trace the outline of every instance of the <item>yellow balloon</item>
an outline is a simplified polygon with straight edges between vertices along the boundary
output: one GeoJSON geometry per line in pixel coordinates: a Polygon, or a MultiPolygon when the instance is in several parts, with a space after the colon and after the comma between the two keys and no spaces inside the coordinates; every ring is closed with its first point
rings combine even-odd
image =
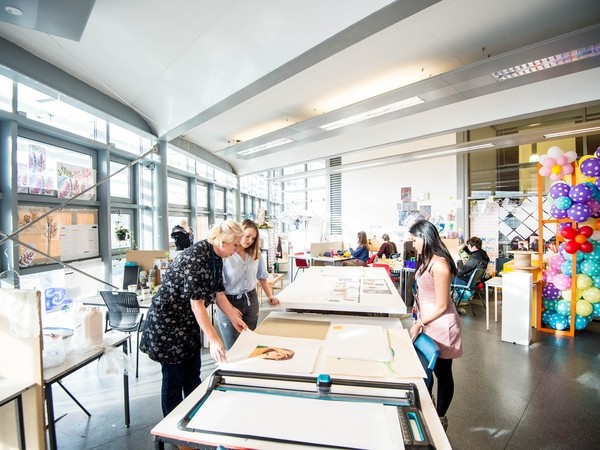
{"type": "Polygon", "coordinates": [[[578,300],[576,306],[576,314],[577,314],[581,316],[589,316],[593,311],[593,307],[591,303],[585,300],[578,300]]]}
{"type": "Polygon", "coordinates": [[[583,291],[591,287],[593,283],[591,277],[585,274],[577,274],[576,278],[577,288],[578,290],[582,290],[583,291]]]}
{"type": "MultiPolygon", "coordinates": [[[[571,289],[567,289],[562,291],[562,298],[565,300],[571,301],[571,289]]],[[[578,289],[576,289],[576,300],[578,300],[582,298],[582,291],[578,289]]],[[[600,296],[599,298],[600,301],[600,296]]],[[[599,294],[600,295],[600,291],[599,294]]]]}
{"type": "Polygon", "coordinates": [[[551,170],[552,174],[557,175],[562,171],[562,166],[558,165],[554,165],[551,170]]]}
{"type": "Polygon", "coordinates": [[[596,303],[600,302],[600,289],[596,287],[591,287],[583,291],[582,295],[584,299],[591,303],[596,303]]]}

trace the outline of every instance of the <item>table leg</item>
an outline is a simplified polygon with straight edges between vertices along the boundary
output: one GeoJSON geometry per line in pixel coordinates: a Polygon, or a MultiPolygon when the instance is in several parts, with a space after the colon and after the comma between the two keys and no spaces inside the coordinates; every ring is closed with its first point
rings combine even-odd
{"type": "Polygon", "coordinates": [[[23,408],[22,395],[21,394],[16,397],[15,402],[15,409],[17,420],[17,432],[18,446],[19,450],[23,450],[26,449],[25,432],[24,425],[23,408]]]}
{"type": "MultiPolygon", "coordinates": [[[[130,413],[129,394],[128,371],[126,368],[123,373],[123,382],[124,400],[124,404],[125,424],[128,428],[130,424],[130,413]]],[[[128,345],[127,347],[128,340],[125,340],[123,344],[123,351],[127,356],[128,352],[128,345]]]]}
{"type": "Polygon", "coordinates": [[[490,287],[486,286],[486,330],[489,330],[489,288],[490,287]]]}
{"type": "Polygon", "coordinates": [[[497,297],[498,291],[498,287],[494,287],[494,292],[495,310],[495,322],[499,321],[498,320],[498,295],[497,297]]]}
{"type": "Polygon", "coordinates": [[[45,396],[47,417],[48,441],[49,446],[50,450],[57,450],[57,442],[53,404],[52,388],[51,384],[46,384],[44,388],[45,392],[45,396]]]}

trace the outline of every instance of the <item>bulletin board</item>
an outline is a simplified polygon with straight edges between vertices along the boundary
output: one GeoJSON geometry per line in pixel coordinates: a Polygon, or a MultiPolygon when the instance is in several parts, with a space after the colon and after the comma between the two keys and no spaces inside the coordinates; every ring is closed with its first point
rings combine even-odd
{"type": "MultiPolygon", "coordinates": [[[[169,250],[128,250],[126,253],[126,262],[134,262],[141,268],[139,269],[148,272],[154,268],[154,264],[156,259],[169,259],[169,250]]],[[[159,279],[155,279],[155,283],[156,285],[160,284],[160,277],[159,279]]],[[[160,271],[155,275],[159,277],[160,271]]]]}
{"type": "Polygon", "coordinates": [[[469,236],[478,236],[482,241],[482,249],[486,251],[491,261],[495,261],[498,256],[499,217],[499,207],[497,203],[489,198],[485,200],[475,201],[471,202],[470,209],[470,232],[469,236]]]}

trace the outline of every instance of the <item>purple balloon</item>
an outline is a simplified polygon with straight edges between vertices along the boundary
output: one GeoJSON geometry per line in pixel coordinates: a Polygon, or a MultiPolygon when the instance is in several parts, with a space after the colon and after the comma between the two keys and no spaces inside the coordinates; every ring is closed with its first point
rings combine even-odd
{"type": "Polygon", "coordinates": [[[543,287],[543,292],[542,290],[543,297],[544,297],[551,300],[555,299],[560,298],[562,294],[560,290],[557,288],[551,283],[545,283],[543,287]]]}
{"type": "Polygon", "coordinates": [[[580,169],[582,174],[591,177],[596,177],[600,176],[600,159],[595,157],[587,159],[580,163],[580,169]]]}
{"type": "Polygon", "coordinates": [[[595,154],[596,157],[600,158],[600,146],[599,146],[596,151],[595,154]]]}
{"type": "Polygon", "coordinates": [[[575,203],[566,211],[568,217],[572,220],[578,222],[584,222],[590,218],[591,214],[590,208],[585,205],[579,203],[575,203]]]}
{"type": "Polygon", "coordinates": [[[599,213],[600,213],[600,204],[599,200],[591,199],[584,203],[590,210],[592,217],[597,218],[599,213]]]}
{"type": "Polygon", "coordinates": [[[553,198],[555,199],[559,197],[565,196],[569,196],[570,186],[570,185],[563,181],[558,181],[554,183],[550,187],[549,191],[549,195],[553,198]]]}
{"type": "Polygon", "coordinates": [[[550,209],[550,213],[554,218],[558,219],[562,219],[567,218],[568,215],[566,210],[561,210],[554,205],[552,205],[550,209]]]}
{"type": "Polygon", "coordinates": [[[592,198],[593,191],[592,188],[585,183],[581,183],[574,186],[570,189],[569,196],[573,202],[580,203],[584,203],[592,198]]]}

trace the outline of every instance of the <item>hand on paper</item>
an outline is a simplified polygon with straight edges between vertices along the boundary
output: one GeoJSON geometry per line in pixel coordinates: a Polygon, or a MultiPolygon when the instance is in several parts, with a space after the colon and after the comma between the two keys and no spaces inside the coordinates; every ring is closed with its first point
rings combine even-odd
{"type": "Polygon", "coordinates": [[[210,341],[210,353],[213,359],[219,363],[227,361],[226,350],[222,342],[219,338],[214,339],[210,341]]]}

